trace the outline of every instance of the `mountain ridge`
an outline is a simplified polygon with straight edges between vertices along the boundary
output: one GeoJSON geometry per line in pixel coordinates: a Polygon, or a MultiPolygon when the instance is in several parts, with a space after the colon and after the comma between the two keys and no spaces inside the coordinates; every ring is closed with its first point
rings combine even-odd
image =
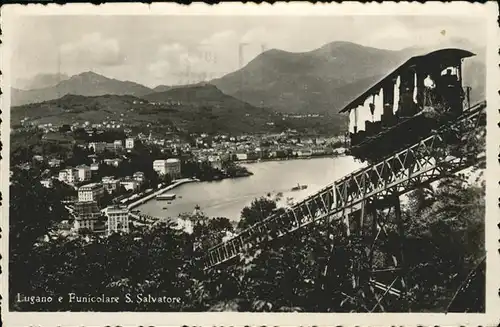
{"type": "Polygon", "coordinates": [[[131,95],[111,95],[87,96],[71,94],[66,94],[60,98],[37,103],[28,104],[16,107],[11,112],[11,120],[13,125],[21,124],[21,120],[25,119],[37,125],[51,123],[57,125],[89,122],[91,124],[99,124],[105,121],[113,121],[138,128],[144,128],[147,124],[159,128],[181,129],[191,132],[204,133],[218,133],[222,132],[237,133],[257,133],[271,129],[267,123],[275,118],[274,113],[262,108],[256,108],[233,97],[226,95],[211,84],[197,86],[173,89],[162,93],[153,93],[151,100],[131,95]]]}
{"type": "MultiPolygon", "coordinates": [[[[379,49],[345,41],[333,41],[313,50],[304,52],[291,52],[274,48],[266,51],[257,56],[246,65],[240,69],[208,82],[214,85],[223,93],[256,107],[270,108],[275,111],[286,113],[330,113],[336,115],[339,109],[391,71],[412,56],[430,52],[434,48],[415,47],[396,50],[379,49]]],[[[52,87],[30,90],[11,89],[12,106],[57,99],[65,94],[76,94],[90,96],[109,94],[123,95],[128,94],[139,97],[154,98],[151,94],[160,93],[207,83],[203,82],[187,85],[158,85],[154,89],[131,81],[122,81],[104,76],[90,71],[71,76],[52,87]]],[[[473,86],[473,96],[484,96],[485,73],[484,56],[485,50],[460,38],[440,44],[439,48],[458,46],[472,50],[479,55],[464,62],[464,76],[471,77],[467,83],[473,86]]],[[[157,94],[158,100],[163,96],[157,94]]]]}
{"type": "Polygon", "coordinates": [[[425,54],[438,48],[459,47],[471,49],[479,55],[465,62],[464,70],[470,78],[466,83],[474,85],[476,90],[473,95],[479,97],[484,96],[485,73],[484,50],[466,40],[458,38],[436,46],[426,47],[415,47],[398,50],[379,49],[345,41],[334,41],[313,50],[304,52],[290,52],[274,49],[263,52],[239,70],[210,81],[225,93],[256,106],[270,107],[283,113],[330,113],[335,114],[346,104],[407,60],[413,56],[425,54]]]}
{"type": "Polygon", "coordinates": [[[106,94],[125,95],[127,94],[139,96],[153,92],[153,90],[138,83],[130,81],[122,81],[104,76],[91,71],[87,71],[70,77],[66,80],[62,81],[54,86],[37,89],[27,90],[21,90],[13,88],[11,91],[11,100],[12,106],[17,106],[32,103],[42,102],[59,98],[67,94],[72,94],[88,96],[97,96],[106,94]]]}

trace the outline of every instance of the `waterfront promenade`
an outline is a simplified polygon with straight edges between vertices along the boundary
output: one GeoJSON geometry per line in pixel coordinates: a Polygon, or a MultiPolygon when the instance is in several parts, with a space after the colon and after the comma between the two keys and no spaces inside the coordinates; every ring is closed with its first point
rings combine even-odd
{"type": "Polygon", "coordinates": [[[163,193],[169,190],[173,189],[178,186],[187,183],[195,182],[199,182],[199,180],[197,179],[189,178],[185,178],[183,179],[178,179],[173,181],[173,183],[159,190],[141,198],[129,204],[127,207],[130,210],[152,199],[158,195],[163,193]]]}

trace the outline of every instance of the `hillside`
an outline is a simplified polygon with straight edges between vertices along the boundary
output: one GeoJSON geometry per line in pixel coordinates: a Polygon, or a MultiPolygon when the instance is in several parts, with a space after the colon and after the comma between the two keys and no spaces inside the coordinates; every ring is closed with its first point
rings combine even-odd
{"type": "Polygon", "coordinates": [[[202,132],[253,133],[266,131],[271,128],[267,123],[274,120],[275,116],[268,110],[251,106],[221,92],[214,85],[178,88],[170,91],[150,94],[143,99],[129,95],[107,95],[90,97],[86,96],[68,94],[58,99],[15,107],[11,112],[11,123],[15,125],[25,118],[36,124],[70,124],[76,122],[102,123],[104,121],[115,121],[128,126],[134,126],[142,128],[149,123],[159,129],[166,129],[170,126],[192,132],[202,132]]]}
{"type": "Polygon", "coordinates": [[[168,103],[177,101],[192,108],[194,106],[201,106],[212,107],[216,112],[252,113],[268,113],[267,109],[257,108],[233,97],[225,94],[215,86],[211,84],[199,84],[197,85],[191,85],[173,88],[168,91],[152,93],[142,96],[142,98],[152,102],[168,103]]]}
{"type": "Polygon", "coordinates": [[[159,85],[153,88],[153,92],[164,92],[169,90],[173,87],[171,86],[163,85],[159,85]]]}
{"type": "MultiPolygon", "coordinates": [[[[367,47],[347,42],[334,42],[309,52],[294,53],[273,49],[262,53],[240,70],[233,72],[211,82],[225,93],[257,106],[269,107],[275,110],[287,113],[304,112],[327,112],[335,115],[348,102],[412,56],[426,53],[433,49],[410,48],[399,51],[384,50],[367,47]]],[[[471,60],[464,68],[466,80],[466,85],[475,85],[475,95],[479,96],[484,93],[484,61],[478,56],[471,60]]],[[[439,47],[459,46],[470,49],[470,44],[464,44],[463,40],[451,40],[449,44],[443,44],[439,47]]]]}
{"type": "Polygon", "coordinates": [[[140,84],[128,81],[121,81],[113,79],[91,72],[85,72],[66,79],[54,86],[29,90],[12,89],[11,98],[12,106],[16,106],[31,103],[36,103],[56,99],[68,94],[88,96],[98,96],[107,94],[120,95],[129,95],[140,96],[152,92],[152,90],[140,84]]]}
{"type": "Polygon", "coordinates": [[[273,121],[276,117],[270,110],[263,108],[256,107],[221,92],[216,86],[209,84],[200,84],[181,87],[176,87],[164,92],[159,92],[148,94],[142,97],[150,102],[154,102],[160,105],[167,106],[181,119],[191,121],[195,121],[201,126],[205,126],[206,130],[199,130],[205,132],[212,132],[225,131],[241,124],[241,127],[248,125],[254,127],[244,130],[268,130],[266,123],[273,121]]]}

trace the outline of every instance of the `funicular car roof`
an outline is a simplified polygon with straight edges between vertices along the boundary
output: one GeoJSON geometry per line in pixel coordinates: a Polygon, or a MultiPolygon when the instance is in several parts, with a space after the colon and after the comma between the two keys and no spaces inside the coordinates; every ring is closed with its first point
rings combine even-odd
{"type": "Polygon", "coordinates": [[[466,50],[455,48],[445,48],[428,53],[424,55],[416,56],[412,57],[389,74],[358,96],[343,108],[339,112],[344,112],[349,111],[364,103],[364,102],[368,97],[378,93],[382,84],[388,80],[393,78],[399,74],[402,71],[416,64],[421,64],[425,62],[441,62],[452,59],[454,60],[474,56],[475,54],[466,50]]]}

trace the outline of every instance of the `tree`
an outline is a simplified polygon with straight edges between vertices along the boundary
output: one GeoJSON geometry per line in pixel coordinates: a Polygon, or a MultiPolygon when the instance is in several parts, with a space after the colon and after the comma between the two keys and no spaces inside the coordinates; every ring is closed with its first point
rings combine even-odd
{"type": "Polygon", "coordinates": [[[462,281],[484,255],[484,217],[485,211],[484,194],[484,185],[476,185],[467,183],[468,176],[454,175],[441,181],[428,192],[429,196],[425,197],[422,190],[416,190],[410,194],[408,206],[402,211],[405,216],[405,230],[408,240],[405,255],[407,263],[412,270],[411,279],[414,309],[446,308],[447,304],[451,297],[462,281]]]}
{"type": "Polygon", "coordinates": [[[263,197],[253,200],[250,206],[244,208],[241,213],[241,217],[238,225],[238,229],[242,230],[270,216],[277,207],[276,202],[270,199],[263,197]]]}
{"type": "Polygon", "coordinates": [[[71,153],[71,157],[66,160],[65,165],[70,166],[75,166],[83,164],[90,165],[92,161],[88,156],[92,154],[89,150],[81,148],[81,147],[75,144],[72,148],[71,153]]]}
{"type": "Polygon", "coordinates": [[[28,282],[38,268],[39,263],[34,256],[33,250],[36,246],[40,246],[41,239],[53,228],[56,223],[68,218],[68,214],[61,202],[61,193],[57,192],[52,192],[41,185],[39,176],[32,173],[34,172],[14,169],[14,173],[11,182],[10,190],[9,213],[9,272],[10,298],[14,299],[17,292],[25,293],[30,291],[28,282]]]}

